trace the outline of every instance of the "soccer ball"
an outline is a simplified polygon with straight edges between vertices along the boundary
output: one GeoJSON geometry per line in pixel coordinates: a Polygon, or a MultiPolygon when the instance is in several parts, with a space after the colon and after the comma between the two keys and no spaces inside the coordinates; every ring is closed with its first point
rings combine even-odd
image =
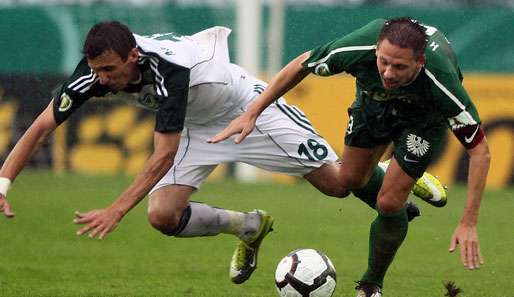
{"type": "Polygon", "coordinates": [[[336,271],[330,259],[323,253],[317,250],[311,249],[299,249],[290,253],[279,262],[275,274],[275,284],[279,295],[283,297],[331,297],[336,287],[336,271]]]}

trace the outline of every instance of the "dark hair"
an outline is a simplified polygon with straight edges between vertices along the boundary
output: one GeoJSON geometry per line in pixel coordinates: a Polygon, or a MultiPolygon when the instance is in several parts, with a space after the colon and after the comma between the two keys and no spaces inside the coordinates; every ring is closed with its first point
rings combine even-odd
{"type": "Polygon", "coordinates": [[[394,18],[386,21],[382,28],[378,39],[378,43],[386,39],[391,43],[402,48],[410,48],[414,51],[414,55],[418,57],[423,54],[427,44],[428,38],[426,34],[426,28],[419,23],[419,22],[408,17],[401,17],[399,18],[394,18]]]}
{"type": "Polygon", "coordinates": [[[128,55],[131,50],[136,47],[136,41],[131,31],[127,26],[116,21],[109,21],[107,22],[101,22],[94,25],[88,33],[83,48],[83,52],[87,58],[96,58],[106,51],[111,50],[118,54],[124,62],[128,57],[128,55]]]}

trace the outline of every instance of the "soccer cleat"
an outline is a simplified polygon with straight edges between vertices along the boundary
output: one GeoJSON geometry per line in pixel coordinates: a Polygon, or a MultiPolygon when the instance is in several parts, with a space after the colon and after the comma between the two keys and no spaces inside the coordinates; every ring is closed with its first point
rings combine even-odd
{"type": "Polygon", "coordinates": [[[382,297],[382,294],[381,289],[378,285],[371,283],[367,283],[359,281],[356,283],[358,284],[355,288],[357,292],[357,293],[356,297],[382,297]]]}
{"type": "Polygon", "coordinates": [[[442,185],[442,184],[436,177],[429,173],[425,172],[422,177],[418,179],[412,190],[413,194],[418,197],[430,204],[436,207],[442,207],[446,205],[447,201],[446,187],[442,185]]]}
{"type": "Polygon", "coordinates": [[[416,204],[415,203],[411,201],[407,201],[406,205],[406,209],[408,220],[409,222],[413,220],[416,217],[420,216],[420,211],[416,204]]]}
{"type": "MultiPolygon", "coordinates": [[[[447,200],[446,187],[442,185],[438,178],[429,173],[425,172],[422,177],[418,179],[412,190],[413,194],[418,197],[430,204],[436,207],[442,207],[446,205],[447,200]]],[[[378,164],[385,172],[391,160],[387,160],[378,164]]]]}
{"type": "Polygon", "coordinates": [[[257,267],[257,258],[260,245],[262,241],[268,233],[272,231],[273,217],[262,210],[255,210],[260,217],[261,221],[258,231],[248,240],[241,240],[235,250],[230,263],[230,277],[232,281],[237,284],[240,284],[246,281],[257,267]]]}

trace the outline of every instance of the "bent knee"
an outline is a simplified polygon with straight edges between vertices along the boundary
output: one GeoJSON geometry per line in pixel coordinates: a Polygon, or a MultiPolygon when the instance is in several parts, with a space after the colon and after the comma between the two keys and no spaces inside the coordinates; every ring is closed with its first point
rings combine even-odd
{"type": "Polygon", "coordinates": [[[338,186],[329,187],[321,190],[324,194],[333,197],[342,198],[347,197],[350,193],[350,191],[346,188],[341,185],[336,185],[338,186]]]}
{"type": "Polygon", "coordinates": [[[166,212],[161,210],[155,209],[151,209],[148,213],[148,220],[152,227],[164,234],[168,235],[172,235],[172,234],[176,229],[180,221],[181,215],[176,212],[166,212]]]}
{"type": "Polygon", "coordinates": [[[363,188],[368,183],[367,179],[356,176],[355,176],[348,174],[344,174],[346,175],[342,175],[340,182],[342,187],[348,190],[355,190],[363,188]]]}
{"type": "Polygon", "coordinates": [[[389,214],[394,213],[400,210],[404,207],[405,202],[400,199],[395,199],[394,197],[386,195],[381,195],[379,194],[377,201],[377,207],[379,211],[385,214],[389,214]]]}

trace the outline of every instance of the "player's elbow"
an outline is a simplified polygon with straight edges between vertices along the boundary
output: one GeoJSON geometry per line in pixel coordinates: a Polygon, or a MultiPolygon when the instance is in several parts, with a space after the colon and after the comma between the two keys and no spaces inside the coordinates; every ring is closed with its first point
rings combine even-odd
{"type": "Polygon", "coordinates": [[[149,172],[150,173],[154,175],[162,175],[168,171],[173,165],[174,159],[174,153],[172,154],[159,153],[157,154],[155,153],[148,159],[146,168],[149,172]]]}
{"type": "Polygon", "coordinates": [[[491,155],[488,144],[486,138],[484,138],[480,143],[473,148],[472,149],[468,149],[468,153],[471,159],[478,160],[483,164],[489,166],[489,165],[491,161],[491,155]]]}

